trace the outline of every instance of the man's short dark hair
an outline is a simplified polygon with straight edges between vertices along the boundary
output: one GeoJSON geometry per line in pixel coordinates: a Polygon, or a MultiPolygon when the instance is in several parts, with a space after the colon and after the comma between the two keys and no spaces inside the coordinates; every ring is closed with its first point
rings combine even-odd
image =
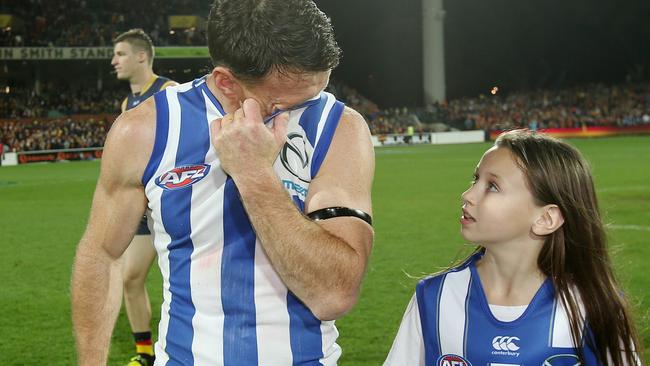
{"type": "Polygon", "coordinates": [[[318,72],[330,70],[338,65],[341,53],[336,41],[330,19],[310,0],[215,0],[209,16],[207,37],[210,55],[214,65],[228,67],[237,78],[250,82],[258,80],[275,70],[281,73],[318,72]]]}
{"type": "Polygon", "coordinates": [[[153,61],[154,55],[154,48],[153,43],[151,39],[143,30],[144,29],[136,28],[127,31],[119,35],[113,40],[113,44],[120,42],[126,42],[130,44],[133,48],[139,51],[143,51],[147,53],[150,65],[153,61]]]}

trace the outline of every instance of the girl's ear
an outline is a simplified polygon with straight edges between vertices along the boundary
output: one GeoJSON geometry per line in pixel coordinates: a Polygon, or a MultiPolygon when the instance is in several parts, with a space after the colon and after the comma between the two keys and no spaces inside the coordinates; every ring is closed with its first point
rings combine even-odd
{"type": "Polygon", "coordinates": [[[552,233],[562,226],[564,222],[564,218],[558,206],[554,204],[550,204],[543,207],[540,215],[535,221],[532,226],[532,230],[534,234],[540,236],[544,236],[548,235],[552,233]]]}

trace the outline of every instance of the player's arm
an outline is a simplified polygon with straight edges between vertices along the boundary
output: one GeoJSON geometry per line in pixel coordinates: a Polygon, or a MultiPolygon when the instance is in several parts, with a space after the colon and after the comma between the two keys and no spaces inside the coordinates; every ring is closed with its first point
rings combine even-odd
{"type": "MultiPolygon", "coordinates": [[[[227,159],[222,159],[224,167],[234,180],[239,190],[246,210],[264,249],[275,269],[286,285],[319,319],[328,320],[337,318],[351,309],[357,299],[373,241],[373,231],[371,226],[360,218],[352,217],[338,217],[315,222],[303,215],[296,207],[283,187],[271,165],[241,166],[255,159],[248,149],[249,144],[231,143],[250,131],[241,128],[236,134],[230,132],[249,123],[237,116],[235,112],[236,121],[225,123],[223,129],[229,131],[222,136],[222,141],[229,141],[234,147],[230,152],[217,145],[222,144],[218,139],[216,143],[221,158],[227,155],[238,155],[239,160],[229,166],[227,159]]],[[[374,153],[367,124],[359,114],[347,108],[341,118],[328,153],[317,175],[310,185],[306,205],[306,213],[324,208],[338,206],[359,209],[371,215],[371,187],[374,170],[374,153]]],[[[260,138],[251,139],[250,145],[259,150],[266,150],[266,144],[260,138]]],[[[259,123],[247,126],[251,129],[264,125],[259,123]]],[[[286,136],[275,131],[277,139],[280,135],[283,142],[286,136]]],[[[248,109],[245,101],[243,110],[248,109]]]]}
{"type": "MultiPolygon", "coordinates": [[[[316,221],[307,220],[306,224],[310,226],[316,224],[314,239],[305,246],[300,238],[293,238],[291,232],[285,234],[294,239],[295,248],[279,245],[278,258],[284,258],[285,276],[295,283],[294,287],[306,298],[311,300],[313,308],[320,312],[334,314],[326,317],[333,319],[350,310],[356,303],[360,292],[360,288],[371,252],[374,236],[373,228],[361,218],[345,216],[316,221]]],[[[317,175],[311,182],[305,204],[305,212],[310,213],[327,207],[344,207],[361,210],[372,217],[371,191],[375,165],[374,158],[374,150],[367,124],[361,115],[349,108],[345,108],[326,157],[317,175]]]]}
{"type": "Polygon", "coordinates": [[[105,144],[100,175],[94,196],[89,221],[85,232],[78,246],[73,269],[71,289],[72,301],[72,315],[77,347],[79,365],[102,365],[106,363],[112,329],[118,313],[121,287],[119,276],[111,276],[111,271],[118,271],[117,262],[133,237],[146,205],[146,201],[140,181],[153,144],[152,100],[147,107],[127,112],[118,117],[109,133],[105,144]]]}

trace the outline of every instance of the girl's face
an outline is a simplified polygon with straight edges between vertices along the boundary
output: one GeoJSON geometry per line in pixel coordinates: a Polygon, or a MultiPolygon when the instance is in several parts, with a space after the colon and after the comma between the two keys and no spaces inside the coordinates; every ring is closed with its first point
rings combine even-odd
{"type": "Polygon", "coordinates": [[[481,159],[475,171],[473,180],[469,189],[462,194],[463,205],[462,209],[463,213],[460,220],[462,236],[469,242],[487,247],[499,244],[509,244],[520,245],[533,240],[534,236],[531,230],[535,221],[542,213],[542,208],[534,203],[533,197],[527,185],[524,173],[517,165],[511,152],[506,148],[493,147],[486,152],[481,159]]]}

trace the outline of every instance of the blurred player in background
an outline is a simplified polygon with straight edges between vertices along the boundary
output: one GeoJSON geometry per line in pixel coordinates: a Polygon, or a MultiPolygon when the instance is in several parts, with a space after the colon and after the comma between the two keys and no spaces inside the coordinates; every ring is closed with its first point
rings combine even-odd
{"type": "MultiPolygon", "coordinates": [[[[136,345],[136,356],[131,359],[128,366],[152,365],[154,360],[151,329],[151,309],[148,295],[145,284],[148,272],[156,255],[147,223],[147,218],[145,215],[141,220],[135,236],[122,257],[123,264],[122,273],[125,306],[136,345]]],[[[121,108],[122,112],[136,107],[142,102],[157,92],[167,87],[177,85],[177,83],[167,78],[156,75],[153,71],[154,47],[151,38],[141,29],[132,29],[114,38],[114,54],[111,63],[117,74],[118,80],[125,80],[129,82],[131,91],[122,103],[121,108]]]]}

